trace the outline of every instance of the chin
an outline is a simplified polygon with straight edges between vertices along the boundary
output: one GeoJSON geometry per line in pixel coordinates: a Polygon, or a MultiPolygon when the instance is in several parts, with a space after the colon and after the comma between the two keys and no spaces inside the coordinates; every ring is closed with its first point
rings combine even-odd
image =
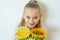
{"type": "Polygon", "coordinates": [[[36,26],[29,26],[29,28],[34,28],[36,26]]]}

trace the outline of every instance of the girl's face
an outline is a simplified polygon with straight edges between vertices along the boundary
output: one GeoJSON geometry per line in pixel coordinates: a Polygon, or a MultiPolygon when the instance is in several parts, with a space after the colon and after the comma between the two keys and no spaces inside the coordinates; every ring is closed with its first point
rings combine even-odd
{"type": "Polygon", "coordinates": [[[40,15],[41,17],[39,10],[38,9],[30,8],[26,8],[24,12],[23,19],[25,20],[25,24],[30,28],[34,28],[38,23],[40,19],[40,15]]]}

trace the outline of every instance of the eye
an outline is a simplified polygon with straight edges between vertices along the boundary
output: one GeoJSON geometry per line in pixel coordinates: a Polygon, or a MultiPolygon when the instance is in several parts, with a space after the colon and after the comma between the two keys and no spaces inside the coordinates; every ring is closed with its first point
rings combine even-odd
{"type": "Polygon", "coordinates": [[[30,17],[28,16],[25,18],[30,19],[30,17]]]}
{"type": "Polygon", "coordinates": [[[34,17],[34,19],[37,19],[37,17],[34,17]]]}

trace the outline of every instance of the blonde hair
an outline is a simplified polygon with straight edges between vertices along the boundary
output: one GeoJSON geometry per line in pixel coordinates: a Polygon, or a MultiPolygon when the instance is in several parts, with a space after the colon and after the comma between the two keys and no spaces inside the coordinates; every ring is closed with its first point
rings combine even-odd
{"type": "MultiPolygon", "coordinates": [[[[32,0],[30,1],[25,5],[24,9],[27,8],[34,8],[39,9],[40,12],[40,7],[37,2],[38,1],[33,0],[35,1],[32,0]]],[[[18,27],[23,26],[25,26],[25,23],[23,17],[22,17],[21,21],[18,26],[18,27]]],[[[39,20],[39,23],[35,26],[37,27],[41,27],[41,20],[39,20]]]]}

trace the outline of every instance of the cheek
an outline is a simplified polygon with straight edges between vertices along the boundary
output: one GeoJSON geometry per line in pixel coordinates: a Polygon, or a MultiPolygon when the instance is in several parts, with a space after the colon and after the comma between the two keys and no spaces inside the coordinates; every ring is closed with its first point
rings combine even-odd
{"type": "Polygon", "coordinates": [[[40,20],[33,20],[35,21],[33,22],[37,24],[39,21],[40,20]]]}
{"type": "Polygon", "coordinates": [[[25,22],[28,23],[30,21],[27,19],[25,19],[25,22]]]}

